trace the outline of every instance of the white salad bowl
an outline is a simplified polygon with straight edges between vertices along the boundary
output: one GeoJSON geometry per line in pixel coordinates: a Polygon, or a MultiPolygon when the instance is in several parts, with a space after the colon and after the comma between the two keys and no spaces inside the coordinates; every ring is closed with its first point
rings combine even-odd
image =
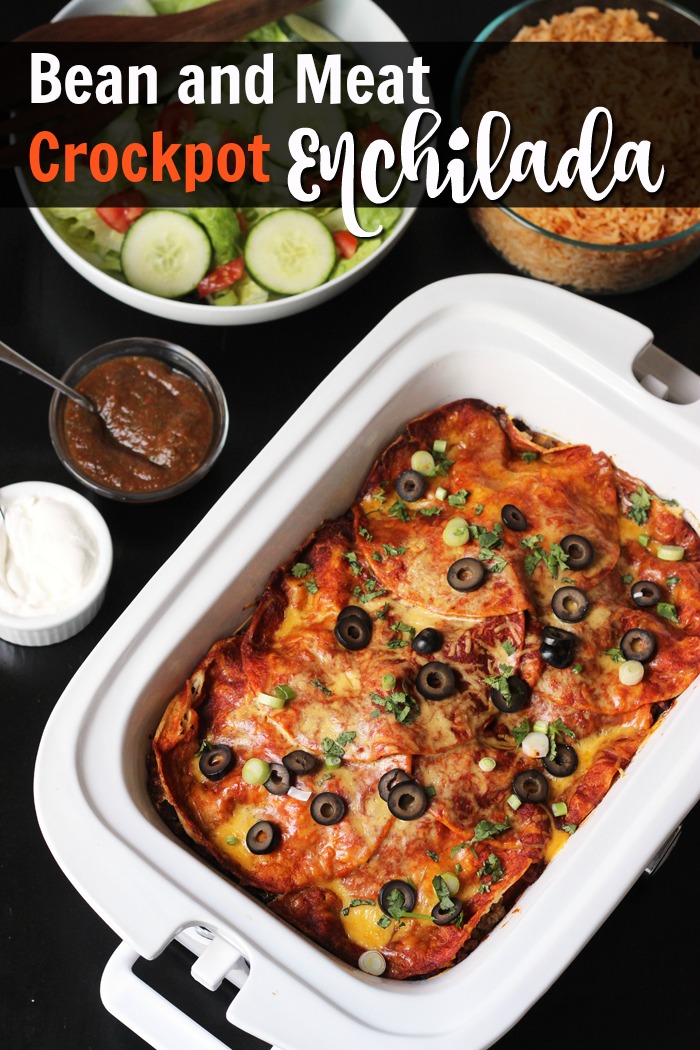
{"type": "MultiPolygon", "coordinates": [[[[274,320],[304,311],[337,295],[365,276],[393,247],[405,231],[414,214],[414,208],[404,208],[400,217],[378,249],[344,274],[308,291],[263,303],[229,306],[218,306],[168,299],[136,289],[117,277],[101,270],[65,241],[36,206],[21,173],[19,181],[32,215],[45,237],[67,263],[92,284],[117,300],[142,311],[167,319],[191,323],[224,326],[255,323],[274,320]]],[[[304,16],[320,23],[342,39],[354,42],[407,43],[406,38],[395,23],[371,0],[321,0],[304,10],[304,16]]],[[[131,0],[72,0],[55,15],[54,22],[82,15],[139,12],[141,6],[131,0]]]]}

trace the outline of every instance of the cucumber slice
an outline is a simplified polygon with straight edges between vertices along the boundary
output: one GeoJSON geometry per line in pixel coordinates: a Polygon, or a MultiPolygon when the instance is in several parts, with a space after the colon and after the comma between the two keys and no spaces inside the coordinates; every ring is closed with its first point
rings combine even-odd
{"type": "Polygon", "coordinates": [[[334,268],[337,258],[333,237],[325,225],[316,217],[301,209],[281,209],[260,220],[249,232],[244,251],[245,268],[256,283],[279,295],[291,295],[310,290],[326,282],[334,268]]]}
{"type": "Polygon", "coordinates": [[[125,236],[121,251],[121,263],[124,276],[128,283],[137,289],[166,298],[176,298],[192,292],[210,269],[212,248],[208,235],[200,224],[184,213],[165,209],[156,209],[145,213],[132,224],[125,236]]]}
{"type": "Polygon", "coordinates": [[[306,127],[312,128],[318,133],[321,143],[335,149],[341,134],[347,130],[347,122],[342,107],[325,102],[320,103],[308,102],[304,104],[297,103],[296,86],[292,85],[279,91],[274,97],[273,104],[264,107],[259,118],[257,131],[262,135],[264,141],[270,145],[269,157],[271,161],[286,168],[291,167],[292,159],[289,153],[288,144],[291,132],[297,128],[306,127]]]}

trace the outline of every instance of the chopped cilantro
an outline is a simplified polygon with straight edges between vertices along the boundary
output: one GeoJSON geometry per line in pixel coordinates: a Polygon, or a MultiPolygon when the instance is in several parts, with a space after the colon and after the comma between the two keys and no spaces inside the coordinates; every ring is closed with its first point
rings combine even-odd
{"type": "Polygon", "coordinates": [[[460,507],[465,505],[470,494],[468,490],[462,489],[457,492],[448,496],[447,499],[448,504],[453,507],[460,507]]]}
{"type": "Polygon", "coordinates": [[[479,544],[482,549],[491,550],[500,547],[503,542],[495,528],[491,531],[487,531],[485,530],[479,534],[478,539],[479,544]]]}
{"type": "Polygon", "coordinates": [[[506,705],[510,705],[511,695],[508,679],[514,674],[514,668],[504,663],[500,663],[499,667],[501,674],[489,676],[484,679],[485,684],[492,688],[496,689],[501,695],[506,705]]]}
{"type": "Polygon", "coordinates": [[[321,745],[324,757],[342,758],[345,753],[345,745],[351,742],[356,737],[356,732],[352,731],[345,731],[340,733],[336,740],[327,737],[323,739],[321,745]]]}
{"type": "Polygon", "coordinates": [[[425,792],[426,796],[430,798],[435,797],[436,793],[436,789],[433,785],[429,785],[425,787],[425,792]]]}
{"type": "Polygon", "coordinates": [[[390,917],[396,920],[401,920],[405,918],[431,919],[431,916],[424,915],[417,913],[406,911],[405,906],[406,900],[403,892],[396,886],[385,895],[384,906],[390,915],[386,917],[389,921],[384,925],[380,919],[378,924],[385,926],[389,925],[390,917]]]}
{"type": "Polygon", "coordinates": [[[374,906],[376,901],[369,899],[353,898],[346,907],[341,910],[341,915],[347,916],[351,908],[362,906],[374,906]]]}
{"type": "Polygon", "coordinates": [[[437,863],[439,860],[439,856],[437,852],[428,849],[426,852],[427,856],[432,860],[437,863]]]}
{"type": "Polygon", "coordinates": [[[198,749],[195,753],[195,757],[200,756],[203,752],[211,747],[210,743],[205,739],[201,739],[198,749]]]}
{"type": "Polygon", "coordinates": [[[374,561],[381,562],[383,561],[383,557],[382,556],[378,551],[374,551],[371,556],[374,561]]]}
{"type": "Polygon", "coordinates": [[[343,556],[348,562],[353,575],[359,575],[362,571],[362,567],[359,563],[356,553],[349,551],[343,552],[343,556]]]}
{"type": "Polygon", "coordinates": [[[526,451],[521,454],[521,459],[524,461],[529,463],[535,461],[538,457],[538,453],[531,451],[526,451]]]}
{"type": "Polygon", "coordinates": [[[386,929],[391,923],[391,919],[388,915],[384,915],[378,920],[377,925],[380,927],[386,929]]]}
{"type": "Polygon", "coordinates": [[[502,572],[506,568],[507,562],[501,556],[494,556],[494,557],[486,567],[487,567],[489,571],[495,574],[502,572]]]}
{"type": "Polygon", "coordinates": [[[666,579],[666,583],[669,589],[673,590],[677,584],[681,582],[681,580],[677,575],[672,575],[666,579]]]}
{"type": "Polygon", "coordinates": [[[557,736],[568,736],[576,740],[576,734],[564,722],[559,716],[556,721],[548,724],[547,731],[550,742],[550,747],[548,757],[553,760],[556,758],[557,750],[557,736]]]}
{"type": "Polygon", "coordinates": [[[387,647],[391,649],[395,649],[407,647],[415,635],[415,628],[400,621],[392,625],[392,630],[400,634],[408,634],[408,639],[399,637],[393,638],[387,643],[387,647]]]}
{"type": "Polygon", "coordinates": [[[529,551],[524,560],[524,567],[528,576],[532,576],[533,572],[541,560],[545,563],[551,575],[554,579],[558,578],[560,568],[566,568],[568,564],[568,556],[558,543],[554,542],[549,544],[549,553],[545,552],[542,546],[543,537],[540,533],[535,536],[521,540],[520,545],[529,551]]]}
{"type": "Polygon", "coordinates": [[[388,510],[388,515],[399,519],[405,522],[410,521],[410,515],[408,509],[402,500],[397,499],[388,510]]]}
{"type": "Polygon", "coordinates": [[[452,847],[451,852],[452,859],[459,852],[465,848],[469,848],[476,857],[477,855],[473,847],[475,843],[487,840],[497,836],[510,829],[510,823],[508,819],[503,823],[496,823],[486,820],[482,820],[478,822],[475,828],[472,840],[462,842],[452,847]]]}
{"type": "Polygon", "coordinates": [[[293,565],[291,569],[291,575],[297,578],[303,578],[311,571],[311,565],[307,563],[299,562],[293,565]]]}
{"type": "Polygon", "coordinates": [[[431,476],[447,476],[448,473],[454,462],[446,457],[445,452],[439,449],[433,448],[433,455],[435,462],[435,467],[431,476]]]}
{"type": "Polygon", "coordinates": [[[334,774],[331,772],[327,772],[317,779],[317,785],[321,785],[328,780],[332,778],[334,774]]]}
{"type": "Polygon", "coordinates": [[[488,892],[492,885],[500,881],[504,876],[504,870],[501,862],[497,855],[492,852],[490,852],[487,858],[478,870],[477,876],[486,880],[480,887],[480,892],[488,892]]]}
{"type": "Polygon", "coordinates": [[[383,504],[386,500],[385,491],[384,487],[380,485],[377,491],[371,494],[371,498],[378,502],[383,504]]]}
{"type": "Polygon", "coordinates": [[[324,685],[322,681],[318,678],[310,679],[310,684],[317,688],[326,695],[331,695],[331,690],[324,685]]]}
{"type": "Polygon", "coordinates": [[[663,504],[669,506],[679,506],[678,500],[671,498],[673,499],[661,499],[658,497],[653,497],[659,500],[663,504]]]}
{"type": "Polygon", "coordinates": [[[560,582],[571,585],[575,585],[576,581],[571,578],[567,577],[562,577],[562,581],[560,582]]]}
{"type": "MultiPolygon", "coordinates": [[[[370,698],[374,704],[388,713],[393,714],[397,721],[402,724],[412,724],[419,712],[418,704],[415,698],[403,691],[390,692],[385,698],[375,692],[370,692],[370,698]]],[[[382,712],[378,711],[377,715],[382,712]]]]}
{"type": "Polygon", "coordinates": [[[635,577],[631,574],[626,574],[621,577],[622,581],[626,586],[632,583],[635,577]]]}
{"type": "Polygon", "coordinates": [[[628,512],[628,517],[640,526],[646,523],[651,506],[651,496],[641,484],[637,491],[630,494],[630,498],[631,506],[628,512]]]}
{"type": "Polygon", "coordinates": [[[607,655],[616,663],[621,663],[625,661],[624,655],[619,647],[614,647],[607,650],[603,651],[603,655],[607,655]]]}
{"type": "Polygon", "coordinates": [[[389,603],[385,602],[382,609],[375,611],[375,619],[384,621],[389,609],[389,603]]]}
{"type": "Polygon", "coordinates": [[[366,527],[360,526],[358,531],[360,536],[370,542],[372,541],[372,535],[366,527]]]}
{"type": "Polygon", "coordinates": [[[452,899],[449,890],[445,881],[441,875],[437,875],[432,879],[432,884],[439,902],[439,910],[445,912],[450,911],[453,906],[452,899]]]}
{"type": "Polygon", "coordinates": [[[656,611],[663,617],[674,623],[679,623],[677,612],[675,605],[671,603],[659,602],[656,607],[656,611]]]}
{"type": "Polygon", "coordinates": [[[484,509],[484,505],[480,503],[475,505],[473,509],[474,516],[479,516],[483,513],[484,509]]]}
{"type": "Polygon", "coordinates": [[[523,718],[520,724],[510,730],[511,734],[514,738],[516,742],[516,746],[520,746],[525,737],[531,732],[531,725],[527,718],[523,718]]]}
{"type": "Polygon", "coordinates": [[[441,507],[430,506],[428,507],[419,508],[419,513],[427,517],[433,516],[437,515],[441,513],[441,507]]]}
{"type": "Polygon", "coordinates": [[[358,597],[361,603],[365,604],[370,601],[381,596],[386,593],[386,589],[379,586],[377,580],[373,577],[369,577],[364,583],[364,594],[361,586],[357,584],[353,590],[353,594],[358,597]]]}
{"type": "Polygon", "coordinates": [[[382,543],[382,546],[387,556],[391,556],[391,557],[403,555],[407,549],[405,545],[400,545],[397,547],[387,543],[382,543]]]}
{"type": "Polygon", "coordinates": [[[511,640],[507,639],[502,643],[502,647],[508,656],[515,654],[516,649],[515,644],[511,640]]]}

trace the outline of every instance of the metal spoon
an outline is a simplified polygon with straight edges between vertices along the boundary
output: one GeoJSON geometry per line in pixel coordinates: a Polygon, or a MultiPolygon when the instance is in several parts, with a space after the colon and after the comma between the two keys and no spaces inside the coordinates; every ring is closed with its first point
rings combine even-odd
{"type": "Polygon", "coordinates": [[[7,363],[53,387],[91,412],[99,415],[99,411],[93,402],[88,398],[41,368],[12,349],[0,339],[0,361],[7,363]]]}

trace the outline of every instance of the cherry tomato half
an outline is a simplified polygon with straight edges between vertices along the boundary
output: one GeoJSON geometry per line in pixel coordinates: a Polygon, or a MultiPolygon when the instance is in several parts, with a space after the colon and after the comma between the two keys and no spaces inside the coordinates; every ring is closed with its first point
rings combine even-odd
{"type": "Polygon", "coordinates": [[[358,238],[348,230],[341,230],[333,233],[333,237],[337,250],[342,257],[346,259],[351,258],[356,252],[358,245],[358,238]]]}
{"type": "Polygon", "coordinates": [[[96,209],[98,215],[109,226],[120,233],[125,233],[133,222],[143,214],[146,204],[145,198],[141,192],[135,189],[130,189],[108,196],[96,209]]]}
{"type": "Polygon", "coordinates": [[[243,257],[241,256],[236,259],[221,265],[204,277],[198,286],[198,295],[202,298],[224,290],[230,287],[244,275],[244,264],[243,257]]]}

